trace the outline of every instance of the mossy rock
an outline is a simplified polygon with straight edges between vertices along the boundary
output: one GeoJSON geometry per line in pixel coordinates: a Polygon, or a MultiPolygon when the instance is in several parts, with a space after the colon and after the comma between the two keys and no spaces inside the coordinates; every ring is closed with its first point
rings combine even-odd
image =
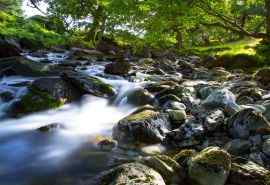
{"type": "Polygon", "coordinates": [[[118,141],[119,147],[130,148],[137,148],[148,145],[153,144],[160,143],[165,137],[165,132],[170,128],[170,124],[168,120],[168,116],[152,109],[141,109],[126,117],[119,121],[117,125],[113,128],[113,138],[118,141]]]}
{"type": "Polygon", "coordinates": [[[245,109],[240,111],[235,114],[227,120],[227,125],[230,133],[233,138],[239,138],[246,139],[251,135],[259,134],[264,135],[266,135],[270,133],[270,124],[269,122],[261,113],[257,112],[252,108],[247,108],[245,109]]]}
{"type": "Polygon", "coordinates": [[[47,75],[51,73],[49,70],[48,65],[41,63],[31,61],[26,59],[22,57],[12,57],[8,58],[4,58],[0,60],[0,73],[3,75],[8,75],[6,76],[13,75],[32,76],[36,77],[37,76],[43,76],[47,75]]]}
{"type": "Polygon", "coordinates": [[[126,94],[127,98],[127,102],[130,104],[137,106],[141,106],[149,104],[149,105],[153,105],[155,102],[154,96],[145,89],[141,88],[136,89],[131,91],[128,91],[126,94]]]}
{"type": "Polygon", "coordinates": [[[270,185],[270,171],[259,165],[253,162],[245,160],[240,160],[242,161],[236,161],[232,163],[232,165],[229,177],[227,182],[228,184],[239,185],[270,185]]]}
{"type": "Polygon", "coordinates": [[[171,184],[175,183],[180,182],[184,179],[185,179],[185,173],[183,168],[173,159],[168,156],[164,155],[156,155],[154,156],[144,157],[139,160],[138,162],[150,167],[156,171],[161,174],[166,183],[167,184],[171,184]]]}
{"type": "Polygon", "coordinates": [[[184,149],[174,156],[174,160],[180,164],[180,165],[185,166],[186,166],[186,162],[192,157],[196,154],[196,151],[192,149],[184,149]]]}
{"type": "Polygon", "coordinates": [[[147,166],[140,163],[128,163],[119,166],[108,171],[104,172],[94,179],[92,181],[90,184],[101,185],[165,185],[165,183],[161,175],[153,169],[147,166]]]}
{"type": "Polygon", "coordinates": [[[256,80],[263,85],[269,85],[270,83],[270,67],[266,67],[266,68],[259,69],[254,75],[254,79],[256,80]]]}
{"type": "Polygon", "coordinates": [[[69,83],[75,87],[77,87],[81,92],[82,93],[86,94],[90,94],[101,97],[111,97],[115,95],[115,92],[112,86],[109,84],[104,83],[102,80],[93,76],[89,76],[81,73],[69,72],[68,73],[64,73],[62,76],[64,80],[65,80],[69,83]]]}
{"type": "Polygon", "coordinates": [[[190,179],[199,185],[224,185],[226,181],[229,174],[230,168],[231,170],[231,156],[227,152],[223,150],[218,147],[210,147],[203,150],[196,155],[191,158],[188,162],[188,175],[190,179]]]}
{"type": "Polygon", "coordinates": [[[141,121],[145,120],[150,119],[158,115],[158,112],[151,110],[145,110],[143,111],[138,113],[132,114],[124,119],[125,120],[130,122],[135,121],[141,121]]]}
{"type": "Polygon", "coordinates": [[[58,100],[53,97],[49,94],[45,92],[43,92],[38,89],[31,86],[30,88],[29,86],[28,92],[22,97],[20,101],[15,103],[15,104],[11,110],[11,116],[15,117],[19,117],[23,115],[35,112],[42,111],[46,110],[51,109],[57,108],[63,105],[65,103],[61,100],[58,100]]]}

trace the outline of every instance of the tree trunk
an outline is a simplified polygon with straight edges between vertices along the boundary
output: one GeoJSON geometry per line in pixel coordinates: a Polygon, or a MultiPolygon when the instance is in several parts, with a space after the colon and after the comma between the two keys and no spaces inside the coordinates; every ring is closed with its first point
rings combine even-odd
{"type": "Polygon", "coordinates": [[[267,41],[270,41],[270,0],[265,0],[266,15],[266,27],[267,41]]]}
{"type": "Polygon", "coordinates": [[[96,44],[96,40],[98,32],[101,31],[102,23],[104,22],[103,19],[104,18],[103,15],[103,8],[102,6],[98,6],[98,7],[95,12],[94,12],[92,16],[93,16],[93,23],[91,24],[91,28],[88,34],[88,39],[91,40],[94,45],[96,44]]]}
{"type": "Polygon", "coordinates": [[[176,34],[176,41],[177,39],[176,48],[178,49],[182,49],[183,47],[183,32],[182,34],[181,30],[178,30],[176,34]]]}
{"type": "MultiPolygon", "coordinates": [[[[247,18],[247,14],[245,13],[243,13],[240,17],[240,25],[243,29],[245,26],[247,18]]],[[[239,35],[239,39],[243,39],[245,36],[245,34],[241,33],[239,35]]]]}

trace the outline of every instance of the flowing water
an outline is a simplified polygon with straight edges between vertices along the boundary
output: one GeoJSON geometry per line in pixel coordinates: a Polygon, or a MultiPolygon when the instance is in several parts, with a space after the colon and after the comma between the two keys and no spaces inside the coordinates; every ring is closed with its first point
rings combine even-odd
{"type": "MultiPolygon", "coordinates": [[[[99,76],[99,78],[112,85],[118,92],[115,104],[109,104],[108,100],[88,95],[83,97],[81,101],[66,105],[56,110],[51,110],[32,114],[19,119],[2,119],[0,126],[0,184],[19,185],[40,184],[48,184],[52,185],[58,183],[55,176],[59,175],[76,176],[76,174],[87,174],[87,177],[94,175],[105,167],[109,160],[110,154],[108,153],[99,151],[97,147],[97,137],[103,136],[111,136],[112,127],[122,118],[132,112],[135,109],[125,103],[125,92],[138,86],[138,83],[133,83],[119,77],[111,78],[112,77],[102,78],[104,67],[99,65],[88,66],[85,70],[77,69],[78,72],[83,72],[87,74],[99,76]],[[42,133],[36,129],[52,123],[60,123],[64,127],[54,132],[42,133]],[[49,176],[55,177],[49,180],[49,176]]],[[[27,89],[23,84],[33,81],[33,78],[21,77],[15,76],[4,78],[0,81],[0,91],[10,91],[14,96],[14,102],[25,93],[27,89]]],[[[0,100],[0,117],[5,118],[5,111],[11,103],[6,103],[0,100]]],[[[52,53],[48,58],[54,55],[52,53]]],[[[36,62],[40,60],[35,58],[36,62]]],[[[56,61],[58,64],[61,60],[56,61]]],[[[62,59],[66,58],[63,55],[62,59]]]]}

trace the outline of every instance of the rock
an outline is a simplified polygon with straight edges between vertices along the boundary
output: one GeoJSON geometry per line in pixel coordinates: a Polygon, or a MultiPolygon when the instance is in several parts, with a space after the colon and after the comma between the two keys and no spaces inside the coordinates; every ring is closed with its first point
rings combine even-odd
{"type": "Polygon", "coordinates": [[[108,38],[104,38],[104,36],[97,44],[96,46],[97,50],[98,50],[104,53],[108,54],[112,54],[114,55],[119,53],[119,47],[117,43],[112,39],[108,38]]]}
{"type": "Polygon", "coordinates": [[[185,122],[187,116],[185,110],[175,110],[169,109],[165,111],[169,114],[169,117],[171,121],[172,125],[172,129],[178,128],[181,124],[185,122]]]}
{"type": "Polygon", "coordinates": [[[59,123],[51,123],[53,124],[49,124],[41,127],[37,129],[38,131],[43,132],[49,132],[56,131],[60,129],[65,129],[65,126],[59,123]]]}
{"type": "Polygon", "coordinates": [[[0,95],[0,100],[4,102],[8,102],[12,100],[14,97],[13,93],[9,91],[3,91],[5,92],[1,92],[0,95]]]}
{"type": "Polygon", "coordinates": [[[145,145],[149,144],[153,144],[161,142],[164,138],[166,133],[170,127],[169,122],[166,115],[158,112],[151,109],[144,109],[137,111],[123,119],[119,121],[117,125],[113,128],[113,139],[117,140],[119,146],[126,148],[136,148],[145,145]]]}
{"type": "Polygon", "coordinates": [[[117,143],[116,141],[109,139],[105,139],[101,140],[98,144],[98,148],[99,146],[100,150],[106,151],[110,151],[114,148],[116,147],[117,143]]]}
{"type": "Polygon", "coordinates": [[[3,58],[16,56],[20,56],[22,51],[19,45],[15,40],[11,39],[0,39],[0,58],[3,58]]]}
{"type": "Polygon", "coordinates": [[[149,104],[149,105],[153,105],[155,103],[155,99],[153,95],[146,90],[142,88],[137,88],[137,89],[127,92],[127,103],[132,104],[136,106],[141,106],[149,104]]]}
{"type": "Polygon", "coordinates": [[[219,110],[207,111],[204,113],[202,112],[201,118],[203,121],[203,125],[205,130],[210,133],[221,129],[224,125],[225,121],[225,116],[223,112],[223,111],[219,110]]]}
{"type": "Polygon", "coordinates": [[[46,66],[47,65],[36,62],[31,61],[26,59],[22,57],[10,57],[12,58],[8,58],[0,59],[0,75],[7,76],[11,76],[15,75],[22,76],[37,76],[48,75],[50,72],[46,66]]]}
{"type": "Polygon", "coordinates": [[[43,77],[45,78],[40,78],[36,80],[32,83],[32,87],[38,89],[43,92],[45,92],[52,96],[54,98],[65,103],[66,102],[70,102],[76,100],[78,100],[82,95],[77,89],[70,84],[63,80],[62,78],[58,77],[43,77]]]}
{"type": "Polygon", "coordinates": [[[195,68],[193,71],[192,75],[192,79],[196,80],[200,80],[198,79],[203,80],[201,79],[208,80],[212,80],[212,77],[210,72],[209,74],[209,69],[201,67],[199,68],[195,68]]]}
{"type": "Polygon", "coordinates": [[[179,128],[171,131],[166,134],[166,139],[165,137],[164,143],[170,146],[181,148],[183,148],[195,146],[201,143],[202,137],[204,137],[205,133],[205,132],[202,125],[197,122],[198,121],[193,118],[188,118],[190,119],[187,119],[186,123],[182,124],[179,128]]]}
{"type": "Polygon", "coordinates": [[[186,106],[184,104],[177,101],[168,101],[164,104],[164,108],[166,109],[179,110],[186,110],[186,106]]]}
{"type": "Polygon", "coordinates": [[[57,108],[63,105],[64,101],[61,99],[57,99],[48,93],[40,90],[40,89],[33,87],[35,86],[30,86],[27,93],[26,94],[22,96],[20,100],[14,103],[13,103],[8,112],[10,117],[20,117],[26,114],[27,114],[40,111],[57,108]]]}
{"type": "Polygon", "coordinates": [[[252,104],[254,103],[254,99],[252,97],[246,96],[240,96],[242,97],[238,97],[237,100],[237,104],[241,105],[252,104]]]}
{"type": "Polygon", "coordinates": [[[181,102],[181,99],[177,97],[178,96],[171,94],[167,94],[169,95],[165,95],[159,98],[158,99],[159,103],[162,105],[170,101],[179,102],[181,102]]]}
{"type": "Polygon", "coordinates": [[[25,38],[20,38],[19,41],[19,43],[22,49],[33,50],[31,51],[41,49],[45,47],[43,42],[41,41],[39,41],[32,39],[27,38],[23,37],[25,38]]]}
{"type": "MultiPolygon", "coordinates": [[[[157,93],[163,91],[167,89],[169,89],[171,84],[164,83],[160,82],[161,83],[153,83],[147,84],[145,85],[145,89],[152,93],[157,93]]],[[[173,84],[175,83],[173,82],[172,82],[173,84]]]]}
{"type": "Polygon", "coordinates": [[[131,66],[127,61],[119,61],[117,62],[110,63],[105,66],[105,70],[104,72],[108,74],[117,75],[124,75],[128,74],[129,70],[130,72],[131,66]]]}
{"type": "Polygon", "coordinates": [[[103,58],[104,54],[101,52],[97,50],[92,50],[80,48],[72,47],[68,59],[77,60],[90,60],[94,58],[94,59],[99,58],[103,58]]]}
{"type": "Polygon", "coordinates": [[[232,163],[232,165],[229,177],[228,178],[227,184],[238,185],[269,185],[270,183],[269,174],[270,174],[269,170],[266,169],[260,166],[253,162],[244,160],[243,160],[236,162],[232,163]]]}
{"type": "Polygon", "coordinates": [[[263,155],[265,155],[261,152],[252,152],[254,153],[250,153],[249,156],[249,160],[256,163],[257,164],[262,166],[266,165],[264,164],[263,155]]]}
{"type": "Polygon", "coordinates": [[[181,183],[184,178],[185,180],[185,174],[184,170],[176,161],[169,157],[165,155],[156,155],[154,156],[144,157],[138,160],[138,162],[139,162],[149,167],[150,167],[156,171],[162,176],[166,183],[167,184],[178,184],[180,181],[181,183]]]}
{"type": "Polygon", "coordinates": [[[174,160],[178,163],[183,167],[187,167],[187,163],[190,159],[192,157],[196,154],[196,151],[192,149],[186,149],[182,150],[177,154],[174,156],[174,160]]]}
{"type": "Polygon", "coordinates": [[[82,94],[75,88],[59,77],[44,77],[36,80],[32,83],[28,89],[27,93],[21,97],[21,99],[14,103],[11,107],[9,111],[9,115],[13,117],[19,117],[23,115],[35,112],[56,108],[66,103],[74,100],[78,100],[82,94]]]}
{"type": "Polygon", "coordinates": [[[210,147],[203,150],[199,153],[192,157],[191,158],[188,162],[188,177],[199,185],[224,185],[228,177],[231,167],[231,156],[225,151],[217,147],[210,147]]]}
{"type": "Polygon", "coordinates": [[[262,91],[261,93],[260,89],[256,88],[246,88],[242,90],[241,90],[237,96],[237,102],[240,104],[249,104],[253,103],[262,99],[262,91]]]}
{"type": "Polygon", "coordinates": [[[225,109],[229,114],[237,112],[240,108],[237,104],[235,95],[233,93],[226,89],[222,89],[220,90],[216,90],[209,95],[202,103],[202,104],[204,107],[212,109],[221,108],[225,109]]]}
{"type": "Polygon", "coordinates": [[[268,139],[265,141],[264,142],[262,146],[262,149],[263,153],[270,157],[270,139],[268,139]]]}
{"type": "Polygon", "coordinates": [[[246,154],[250,152],[251,144],[248,140],[239,139],[235,139],[231,141],[225,145],[225,149],[231,154],[236,155],[241,155],[246,154]]]}
{"type": "Polygon", "coordinates": [[[64,73],[62,76],[65,81],[72,84],[73,86],[78,88],[83,94],[90,94],[101,97],[111,97],[115,95],[115,92],[112,86],[103,82],[99,79],[93,76],[90,76],[79,73],[71,72],[67,72],[69,73],[64,73]]]}
{"type": "Polygon", "coordinates": [[[254,79],[258,81],[260,83],[265,86],[268,86],[270,83],[270,68],[263,68],[259,70],[254,74],[254,79]]]}
{"type": "Polygon", "coordinates": [[[203,87],[198,90],[198,94],[199,98],[204,99],[205,99],[216,90],[220,88],[219,86],[207,86],[203,87]]]}
{"type": "Polygon", "coordinates": [[[245,139],[249,137],[251,135],[260,134],[264,134],[269,133],[270,129],[270,124],[262,114],[257,112],[252,109],[248,108],[250,109],[245,109],[240,111],[231,117],[227,120],[227,125],[230,133],[233,138],[240,138],[245,139]]]}
{"type": "Polygon", "coordinates": [[[210,71],[211,77],[213,80],[220,81],[224,81],[228,79],[231,75],[231,73],[222,68],[215,68],[210,71]]]}
{"type": "Polygon", "coordinates": [[[268,101],[262,105],[265,107],[265,112],[264,110],[263,114],[269,122],[270,120],[270,100],[268,103],[268,101]]]}
{"type": "Polygon", "coordinates": [[[93,182],[89,184],[102,185],[123,185],[127,184],[138,185],[166,185],[161,175],[153,169],[147,166],[140,163],[128,163],[119,166],[103,173],[93,180],[95,182],[93,182]]]}

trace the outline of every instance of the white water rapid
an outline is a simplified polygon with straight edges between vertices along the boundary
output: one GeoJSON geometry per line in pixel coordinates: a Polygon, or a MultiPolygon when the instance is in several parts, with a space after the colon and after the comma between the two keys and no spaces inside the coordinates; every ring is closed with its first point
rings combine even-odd
{"type": "MultiPolygon", "coordinates": [[[[111,79],[113,78],[101,78],[104,68],[105,67],[97,65],[93,65],[82,71],[78,68],[78,72],[83,72],[90,75],[96,75],[107,83],[111,84],[118,92],[117,104],[114,106],[109,104],[108,100],[88,95],[83,97],[80,102],[65,105],[59,109],[36,113],[17,119],[3,119],[0,123],[0,184],[19,185],[27,184],[37,177],[47,173],[52,173],[60,168],[73,153],[80,149],[80,147],[86,144],[95,151],[96,145],[96,137],[103,136],[111,136],[112,127],[122,118],[132,112],[135,108],[125,104],[124,97],[125,92],[138,86],[138,84],[130,82],[121,78],[111,79]],[[36,129],[52,123],[60,123],[64,128],[54,132],[42,133],[36,129]]],[[[15,96],[15,100],[21,96],[26,91],[26,87],[21,84],[32,81],[32,78],[14,76],[0,79],[0,92],[10,90],[15,96]]],[[[11,104],[0,101],[0,117],[5,115],[5,109],[11,104]]],[[[97,156],[94,155],[92,161],[94,164],[97,156]]],[[[95,169],[95,165],[91,168],[95,169]]]]}

